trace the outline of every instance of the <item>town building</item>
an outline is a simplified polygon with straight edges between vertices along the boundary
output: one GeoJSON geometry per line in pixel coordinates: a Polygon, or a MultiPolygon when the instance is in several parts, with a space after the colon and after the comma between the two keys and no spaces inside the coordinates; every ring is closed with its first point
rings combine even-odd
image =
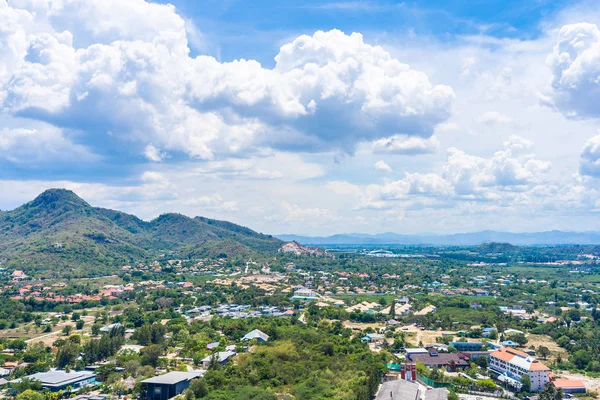
{"type": "Polygon", "coordinates": [[[481,342],[462,342],[458,341],[460,342],[451,342],[450,345],[451,346],[455,348],[460,352],[465,351],[481,351],[483,348],[483,343],[481,342]]]}
{"type": "Polygon", "coordinates": [[[521,389],[521,377],[524,375],[529,375],[531,382],[531,389],[534,393],[540,390],[549,382],[549,377],[550,369],[542,363],[523,352],[512,348],[502,348],[495,351],[490,354],[490,370],[498,375],[498,379],[506,382],[517,389],[521,389]]]}
{"type": "Polygon", "coordinates": [[[443,368],[450,372],[456,372],[457,370],[466,368],[469,364],[465,356],[459,353],[439,353],[435,350],[431,350],[426,354],[412,354],[406,357],[411,361],[417,363],[421,363],[430,368],[443,368]]]}
{"type": "Polygon", "coordinates": [[[552,384],[558,389],[562,389],[563,393],[568,394],[586,394],[586,388],[582,380],[573,380],[560,378],[552,381],[552,384]]]}
{"type": "MultiPolygon", "coordinates": [[[[47,372],[42,372],[33,374],[26,377],[30,380],[35,380],[40,382],[43,389],[46,389],[52,392],[66,391],[69,387],[71,391],[76,391],[81,388],[97,384],[95,373],[88,371],[78,371],[68,372],[61,370],[52,370],[47,372]]],[[[20,382],[20,378],[9,382],[9,384],[20,382]]]]}
{"type": "Polygon", "coordinates": [[[222,365],[224,365],[228,362],[230,358],[234,357],[237,353],[234,351],[225,351],[223,352],[219,352],[208,356],[201,360],[201,361],[203,368],[207,369],[210,365],[213,358],[214,357],[215,357],[217,362],[222,365]]]}
{"type": "Polygon", "coordinates": [[[150,378],[141,382],[145,386],[146,400],[168,400],[180,394],[190,386],[191,380],[202,377],[204,372],[188,372],[174,371],[163,375],[150,378]]]}

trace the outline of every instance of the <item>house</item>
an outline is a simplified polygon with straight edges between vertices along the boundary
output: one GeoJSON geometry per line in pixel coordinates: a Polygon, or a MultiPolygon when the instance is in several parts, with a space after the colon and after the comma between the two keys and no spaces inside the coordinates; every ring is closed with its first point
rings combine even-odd
{"type": "Polygon", "coordinates": [[[481,351],[483,348],[483,343],[481,342],[451,342],[450,345],[455,348],[460,352],[465,351],[481,351]]]}
{"type": "MultiPolygon", "coordinates": [[[[49,370],[51,371],[37,373],[27,376],[28,380],[33,380],[40,381],[42,388],[46,389],[52,392],[66,391],[69,386],[73,392],[81,388],[97,384],[95,373],[88,371],[78,371],[68,372],[61,370],[49,370]]],[[[10,381],[9,384],[20,382],[21,378],[10,381]]]]}
{"type": "Polygon", "coordinates": [[[360,339],[364,342],[374,343],[378,343],[383,342],[385,338],[384,336],[380,334],[371,333],[369,334],[360,339]]]}
{"type": "Polygon", "coordinates": [[[229,360],[231,358],[237,354],[235,351],[223,351],[225,352],[220,352],[212,354],[213,355],[208,356],[201,360],[202,365],[204,368],[208,368],[213,358],[214,357],[215,357],[218,363],[222,365],[225,365],[229,360]]]}
{"type": "Polygon", "coordinates": [[[551,383],[558,389],[562,389],[563,393],[568,394],[586,394],[586,388],[583,381],[577,380],[573,380],[560,378],[555,380],[551,383]]]}
{"type": "Polygon", "coordinates": [[[122,327],[123,327],[123,325],[119,323],[114,323],[100,328],[100,332],[104,333],[108,333],[113,329],[118,329],[122,327]]]}
{"type": "Polygon", "coordinates": [[[106,400],[108,396],[105,394],[91,395],[93,394],[83,394],[70,398],[70,400],[106,400]]]}
{"type": "Polygon", "coordinates": [[[300,288],[293,292],[294,293],[292,298],[294,299],[303,300],[310,300],[318,298],[318,294],[314,291],[310,289],[306,288],[300,288]]]}
{"type": "Polygon", "coordinates": [[[449,393],[447,389],[433,389],[427,390],[418,383],[412,382],[405,380],[399,379],[386,382],[382,384],[375,400],[413,400],[417,399],[430,400],[447,400],[449,393]]]}
{"type": "Polygon", "coordinates": [[[199,378],[203,376],[203,372],[188,372],[174,371],[163,375],[147,379],[141,382],[145,386],[146,400],[165,400],[170,399],[180,394],[190,386],[191,380],[199,378]]]}
{"type": "Polygon", "coordinates": [[[243,341],[247,341],[255,339],[259,342],[267,342],[269,338],[269,336],[263,332],[257,329],[255,329],[245,335],[241,340],[243,341]]]}
{"type": "Polygon", "coordinates": [[[206,348],[209,350],[212,350],[219,346],[220,342],[213,342],[208,344],[207,344],[206,348]]]}
{"type": "Polygon", "coordinates": [[[498,374],[498,379],[507,383],[519,390],[521,386],[520,382],[523,375],[529,375],[531,382],[531,389],[534,393],[540,390],[549,382],[549,377],[550,369],[546,366],[523,352],[512,348],[502,348],[495,351],[490,354],[490,369],[493,373],[498,374]]]}
{"type": "Polygon", "coordinates": [[[410,360],[416,363],[421,363],[431,368],[444,368],[449,372],[456,372],[457,370],[466,368],[469,364],[464,355],[455,353],[439,353],[436,351],[432,350],[426,354],[413,354],[408,357],[410,360]]]}
{"type": "Polygon", "coordinates": [[[405,352],[408,358],[409,357],[414,354],[428,354],[428,350],[424,348],[407,348],[406,347],[405,352]]]}
{"type": "Polygon", "coordinates": [[[491,327],[486,327],[482,329],[482,336],[485,338],[492,336],[492,335],[495,331],[497,333],[496,329],[491,327]]]}
{"type": "Polygon", "coordinates": [[[18,281],[27,279],[27,276],[23,271],[19,270],[15,270],[11,275],[13,281],[18,281]]]}

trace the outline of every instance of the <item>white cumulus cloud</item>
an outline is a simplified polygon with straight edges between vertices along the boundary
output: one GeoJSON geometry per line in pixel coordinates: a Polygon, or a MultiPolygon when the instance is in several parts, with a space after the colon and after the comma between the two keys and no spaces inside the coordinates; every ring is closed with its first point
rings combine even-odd
{"type": "Polygon", "coordinates": [[[392,172],[392,168],[386,163],[382,160],[381,160],[375,163],[375,169],[380,172],[388,173],[392,172]]]}

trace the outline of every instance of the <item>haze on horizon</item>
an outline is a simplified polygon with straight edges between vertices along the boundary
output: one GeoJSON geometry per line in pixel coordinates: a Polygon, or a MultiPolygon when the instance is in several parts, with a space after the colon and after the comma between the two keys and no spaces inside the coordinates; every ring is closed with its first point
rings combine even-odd
{"type": "Polygon", "coordinates": [[[140,0],[50,0],[46,1],[0,0],[0,210],[13,209],[51,187],[69,188],[93,205],[126,211],[147,220],[167,212],[229,220],[262,232],[322,236],[346,232],[449,233],[489,230],[516,232],[551,231],[598,231],[600,203],[600,5],[594,2],[496,1],[462,6],[460,2],[324,1],[174,1],[170,4],[140,0]]]}

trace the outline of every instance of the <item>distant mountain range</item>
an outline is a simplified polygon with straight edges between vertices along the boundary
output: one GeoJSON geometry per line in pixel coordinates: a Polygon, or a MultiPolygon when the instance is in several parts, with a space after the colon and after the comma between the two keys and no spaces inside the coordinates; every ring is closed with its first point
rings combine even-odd
{"type": "Polygon", "coordinates": [[[524,233],[516,233],[493,231],[488,230],[479,232],[442,235],[407,235],[392,233],[385,233],[372,235],[359,233],[339,234],[323,237],[314,237],[289,234],[275,235],[280,239],[286,241],[295,241],[304,245],[428,245],[468,246],[494,242],[499,243],[509,243],[515,245],[571,245],[575,244],[588,245],[600,244],[600,232],[581,232],[555,231],[524,233]]]}
{"type": "Polygon", "coordinates": [[[32,201],[10,211],[0,211],[0,267],[10,266],[25,269],[43,270],[52,274],[65,274],[69,271],[75,271],[73,275],[89,275],[92,269],[99,275],[112,267],[155,259],[165,253],[170,257],[190,258],[197,257],[216,257],[255,256],[265,252],[275,252],[284,244],[281,240],[229,222],[199,217],[192,218],[179,214],[164,214],[148,223],[132,215],[113,210],[93,207],[71,191],[63,189],[52,189],[44,192],[32,201]]]}

